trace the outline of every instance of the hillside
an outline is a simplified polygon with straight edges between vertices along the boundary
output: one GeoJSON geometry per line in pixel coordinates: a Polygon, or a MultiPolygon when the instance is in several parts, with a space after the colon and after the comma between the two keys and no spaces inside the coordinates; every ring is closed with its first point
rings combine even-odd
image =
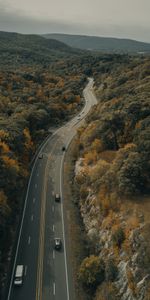
{"type": "Polygon", "coordinates": [[[150,52],[150,44],[132,40],[128,39],[110,38],[103,37],[89,36],[79,35],[59,34],[45,34],[44,37],[48,39],[51,38],[58,40],[72,47],[82,49],[92,50],[96,50],[106,52],[150,52]]]}
{"type": "Polygon", "coordinates": [[[52,62],[56,62],[59,59],[65,57],[71,57],[71,56],[79,53],[80,52],[66,45],[62,42],[52,39],[46,39],[40,36],[36,35],[27,35],[15,33],[4,32],[0,31],[0,62],[1,66],[9,66],[10,64],[12,68],[14,63],[15,68],[21,64],[43,64],[47,64],[52,62]]]}
{"type": "Polygon", "coordinates": [[[150,61],[149,57],[142,58],[138,57],[131,57],[125,60],[124,55],[115,61],[115,55],[113,60],[94,63],[91,67],[95,81],[95,90],[99,103],[93,109],[92,113],[88,116],[84,125],[79,129],[72,159],[76,161],[72,176],[74,183],[72,187],[74,203],[79,209],[86,235],[85,242],[85,256],[78,268],[78,278],[87,293],[86,300],[101,300],[105,299],[114,300],[148,300],[150,289],[150,245],[149,238],[150,222],[149,218],[150,212],[150,181],[149,177],[150,171],[150,100],[150,61]]]}
{"type": "Polygon", "coordinates": [[[3,46],[5,48],[7,47],[8,49],[11,45],[12,48],[20,49],[19,48],[23,49],[24,48],[37,51],[41,51],[43,49],[44,51],[53,50],[57,50],[71,51],[70,47],[66,45],[62,42],[60,42],[54,39],[46,40],[41,37],[42,36],[31,34],[26,34],[12,33],[8,32],[0,31],[0,46],[2,50],[3,46]],[[38,44],[40,49],[37,48],[38,44]]]}

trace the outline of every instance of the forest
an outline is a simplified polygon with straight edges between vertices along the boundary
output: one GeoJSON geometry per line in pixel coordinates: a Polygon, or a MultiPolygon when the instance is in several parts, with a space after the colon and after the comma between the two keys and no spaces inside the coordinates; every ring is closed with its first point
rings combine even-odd
{"type": "Polygon", "coordinates": [[[27,184],[32,166],[32,159],[39,145],[50,133],[50,127],[55,128],[64,123],[81,109],[83,102],[82,90],[86,82],[86,78],[85,73],[77,72],[76,57],[80,59],[80,52],[73,50],[62,43],[53,40],[48,41],[42,37],[34,36],[26,36],[18,34],[0,32],[0,37],[0,166],[1,170],[0,177],[0,293],[3,293],[3,288],[6,284],[7,275],[10,271],[13,252],[18,231],[19,225],[27,184]]]}
{"type": "Polygon", "coordinates": [[[89,49],[95,51],[95,50],[107,53],[134,53],[143,52],[150,53],[150,44],[148,43],[140,42],[135,40],[119,38],[109,37],[92,36],[84,35],[74,35],[68,34],[54,33],[50,34],[51,33],[42,35],[48,39],[55,39],[64,43],[72,47],[82,49],[89,49]]]}
{"type": "MultiPolygon", "coordinates": [[[[109,214],[110,208],[116,210],[116,199],[133,198],[143,194],[149,195],[150,189],[149,173],[150,131],[150,106],[149,102],[150,86],[149,82],[150,76],[150,63],[149,56],[133,56],[117,54],[109,54],[76,50],[60,42],[32,35],[28,36],[0,32],[0,165],[1,169],[0,180],[0,296],[1,299],[6,285],[11,267],[12,254],[17,236],[21,214],[25,197],[26,188],[32,165],[32,159],[39,145],[50,132],[51,127],[55,128],[67,121],[83,107],[84,103],[82,92],[89,76],[93,77],[95,81],[95,90],[99,103],[87,118],[85,127],[79,129],[77,135],[77,143],[78,147],[76,159],[81,158],[84,172],[75,177],[75,183],[80,191],[79,197],[82,204],[89,193],[89,186],[97,197],[99,206],[104,217],[109,214]]],[[[119,230],[114,237],[115,245],[120,247],[124,239],[124,233],[119,230]]],[[[84,275],[84,264],[79,276],[87,288],[91,287],[84,275]]],[[[98,277],[103,281],[105,272],[104,261],[98,277]]],[[[96,266],[99,260],[92,256],[91,260],[96,266]]],[[[100,282],[94,281],[94,294],[100,282]]],[[[98,296],[95,300],[102,300],[98,296]]]]}
{"type": "Polygon", "coordinates": [[[101,300],[110,299],[141,299],[148,300],[150,283],[148,278],[150,270],[149,233],[149,222],[150,180],[149,176],[150,172],[150,63],[149,56],[131,56],[113,57],[109,56],[110,61],[104,61],[95,62],[91,67],[91,71],[95,80],[95,91],[99,103],[93,108],[91,113],[86,119],[85,125],[79,128],[77,135],[75,161],[75,174],[74,185],[76,204],[78,204],[86,233],[86,243],[89,249],[79,267],[79,280],[87,291],[87,299],[101,300]]]}

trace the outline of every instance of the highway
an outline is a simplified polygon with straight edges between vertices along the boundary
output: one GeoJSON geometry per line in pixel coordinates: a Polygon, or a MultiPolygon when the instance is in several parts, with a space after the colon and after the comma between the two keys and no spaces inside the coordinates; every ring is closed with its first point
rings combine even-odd
{"type": "Polygon", "coordinates": [[[73,295],[71,279],[68,275],[68,258],[65,239],[65,226],[63,200],[62,171],[63,167],[64,151],[61,150],[64,145],[67,148],[70,142],[75,135],[77,128],[81,126],[85,117],[90,110],[97,102],[92,90],[93,80],[89,78],[89,82],[83,92],[85,100],[85,106],[79,114],[66,124],[54,132],[52,136],[45,142],[40,151],[43,156],[42,158],[37,157],[35,160],[28,186],[23,215],[15,258],[7,300],[64,300],[73,300],[73,295]],[[22,286],[18,287],[14,285],[14,275],[17,264],[24,264],[24,276],[22,286]],[[55,236],[61,238],[62,244],[62,249],[58,251],[54,249],[54,240],[55,236]],[[61,202],[55,202],[55,193],[59,193],[61,197],[61,202]]]}

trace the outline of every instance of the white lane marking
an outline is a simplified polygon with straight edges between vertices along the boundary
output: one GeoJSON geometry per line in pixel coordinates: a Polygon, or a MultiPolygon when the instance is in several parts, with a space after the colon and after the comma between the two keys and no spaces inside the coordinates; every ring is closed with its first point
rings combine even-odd
{"type": "Polygon", "coordinates": [[[31,221],[33,221],[34,215],[31,215],[31,221]]]}
{"type": "MultiPolygon", "coordinates": [[[[63,205],[63,201],[61,201],[61,205],[62,225],[63,236],[64,246],[64,254],[65,266],[66,280],[67,296],[67,300],[71,299],[70,298],[69,291],[68,274],[67,261],[66,248],[65,231],[64,218],[63,205]]],[[[60,169],[60,194],[62,199],[63,193],[63,189],[62,191],[63,183],[63,167],[64,159],[64,155],[63,155],[61,160],[60,169]]]]}
{"type": "Polygon", "coordinates": [[[33,198],[33,203],[35,203],[35,198],[33,198]]]}
{"type": "Polygon", "coordinates": [[[55,251],[53,249],[53,259],[55,259],[55,251]]]}
{"type": "Polygon", "coordinates": [[[55,230],[55,226],[53,224],[53,233],[55,230]]]}
{"type": "Polygon", "coordinates": [[[54,213],[54,206],[52,206],[52,210],[54,213]]]}
{"type": "Polygon", "coordinates": [[[28,244],[30,244],[31,240],[31,239],[30,235],[28,239],[28,244]]]}
{"type": "Polygon", "coordinates": [[[53,284],[53,293],[55,296],[56,291],[55,282],[53,284]]]}
{"type": "Polygon", "coordinates": [[[35,188],[37,188],[37,184],[35,184],[35,188]]]}
{"type": "Polygon", "coordinates": [[[25,266],[25,270],[24,274],[26,277],[27,271],[27,266],[25,266]]]}

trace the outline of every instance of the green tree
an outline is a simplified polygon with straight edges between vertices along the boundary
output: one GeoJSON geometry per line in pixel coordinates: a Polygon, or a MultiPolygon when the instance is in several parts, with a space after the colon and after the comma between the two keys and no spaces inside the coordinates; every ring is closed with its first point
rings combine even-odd
{"type": "Polygon", "coordinates": [[[92,255],[88,257],[86,257],[82,262],[79,271],[79,279],[85,286],[90,288],[94,288],[104,280],[105,274],[105,269],[104,262],[97,256],[92,255]]]}

